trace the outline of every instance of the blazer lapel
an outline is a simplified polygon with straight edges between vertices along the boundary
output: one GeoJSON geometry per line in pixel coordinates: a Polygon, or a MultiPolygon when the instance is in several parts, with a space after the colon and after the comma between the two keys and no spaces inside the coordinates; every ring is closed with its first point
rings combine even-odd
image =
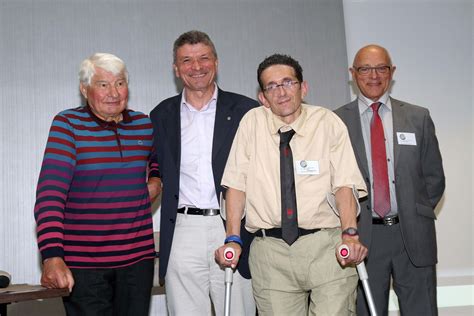
{"type": "Polygon", "coordinates": [[[181,137],[180,114],[180,106],[181,94],[179,94],[172,102],[168,104],[168,108],[166,112],[166,116],[163,120],[163,128],[165,135],[161,136],[169,140],[168,144],[172,159],[175,163],[179,174],[180,158],[181,150],[181,137]]]}
{"type": "Polygon", "coordinates": [[[360,116],[358,105],[358,101],[356,100],[349,104],[346,110],[350,111],[350,115],[347,116],[347,126],[350,131],[350,135],[351,141],[357,161],[360,162],[359,166],[365,178],[369,176],[369,172],[367,159],[362,131],[360,116]]]}
{"type": "Polygon", "coordinates": [[[404,118],[403,111],[403,103],[395,99],[391,98],[391,102],[392,108],[393,130],[393,139],[394,161],[394,167],[396,171],[399,160],[400,148],[398,141],[396,133],[399,131],[403,131],[405,126],[403,116],[404,118]]]}
{"type": "Polygon", "coordinates": [[[213,140],[212,155],[212,159],[214,159],[227,138],[232,126],[232,120],[237,118],[232,118],[232,111],[234,104],[233,100],[228,96],[226,92],[219,89],[217,99],[215,120],[213,140]]]}

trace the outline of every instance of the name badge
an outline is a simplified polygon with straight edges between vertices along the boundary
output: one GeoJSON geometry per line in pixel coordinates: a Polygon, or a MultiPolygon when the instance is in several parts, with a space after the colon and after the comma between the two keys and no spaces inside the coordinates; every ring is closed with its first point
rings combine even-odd
{"type": "Polygon", "coordinates": [[[417,145],[416,140],[415,134],[414,133],[404,132],[396,132],[397,136],[398,144],[401,145],[410,145],[415,146],[417,145]]]}
{"type": "Polygon", "coordinates": [[[319,174],[319,162],[314,160],[299,160],[295,162],[295,167],[297,174],[302,175],[314,175],[319,174]]]}

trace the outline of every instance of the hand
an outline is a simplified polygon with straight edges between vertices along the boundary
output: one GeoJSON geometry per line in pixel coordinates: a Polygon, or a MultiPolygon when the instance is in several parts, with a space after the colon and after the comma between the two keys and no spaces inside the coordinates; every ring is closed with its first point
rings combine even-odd
{"type": "Polygon", "coordinates": [[[230,267],[233,269],[235,269],[238,263],[240,255],[242,250],[239,244],[232,242],[231,242],[222,246],[215,251],[215,259],[218,264],[222,267],[230,267]],[[230,247],[234,249],[235,253],[233,260],[229,261],[225,259],[224,252],[225,249],[230,247]]]}
{"type": "Polygon", "coordinates": [[[74,284],[74,280],[72,274],[70,270],[67,266],[62,258],[59,257],[47,258],[43,263],[43,270],[41,280],[41,285],[47,288],[68,288],[71,293],[74,284]]]}
{"type": "Polygon", "coordinates": [[[152,177],[148,179],[147,187],[148,187],[149,194],[151,203],[153,203],[160,194],[161,192],[161,182],[160,178],[154,177],[152,177]]]}
{"type": "Polygon", "coordinates": [[[368,253],[368,249],[364,245],[359,242],[358,236],[351,236],[343,235],[342,240],[342,244],[344,244],[348,247],[349,255],[347,258],[342,258],[339,252],[339,246],[336,250],[336,256],[338,260],[342,266],[346,266],[352,264],[356,264],[356,265],[360,263],[364,260],[368,253]]]}

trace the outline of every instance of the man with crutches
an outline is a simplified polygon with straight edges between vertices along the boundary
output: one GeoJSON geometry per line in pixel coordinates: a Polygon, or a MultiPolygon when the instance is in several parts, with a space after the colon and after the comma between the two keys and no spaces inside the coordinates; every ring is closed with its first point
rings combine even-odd
{"type": "Polygon", "coordinates": [[[308,90],[308,84],[304,81],[300,64],[290,56],[276,54],[264,59],[257,71],[260,88],[259,99],[263,106],[249,111],[242,119],[231,149],[221,183],[228,188],[226,195],[226,243],[216,251],[216,259],[222,266],[236,267],[241,252],[240,223],[245,211],[246,229],[256,235],[250,249],[249,263],[252,276],[252,285],[259,315],[353,315],[355,311],[355,296],[358,279],[356,270],[352,265],[362,262],[368,251],[359,241],[356,232],[358,202],[356,196],[366,196],[367,189],[357,165],[346,128],[340,119],[326,108],[301,103],[308,90]],[[345,259],[336,253],[336,248],[342,242],[349,247],[350,255],[345,259]],[[334,193],[339,217],[333,212],[326,199],[327,193],[334,193]],[[229,263],[223,258],[226,247],[232,247],[237,255],[229,263]]]}

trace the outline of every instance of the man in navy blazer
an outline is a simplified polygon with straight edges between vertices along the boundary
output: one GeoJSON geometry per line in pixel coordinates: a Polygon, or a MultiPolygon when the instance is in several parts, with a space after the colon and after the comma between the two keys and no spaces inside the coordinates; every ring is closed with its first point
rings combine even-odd
{"type": "MultiPolygon", "coordinates": [[[[154,149],[157,156],[163,184],[161,207],[160,238],[160,256],[159,275],[161,280],[165,279],[168,310],[171,315],[211,315],[212,304],[216,315],[221,315],[224,310],[224,272],[214,259],[214,251],[221,245],[225,238],[225,231],[220,212],[219,200],[223,189],[220,184],[223,172],[236,130],[242,117],[249,109],[259,105],[256,101],[241,95],[221,90],[215,82],[218,65],[217,54],[214,45],[206,33],[198,31],[190,31],[183,34],[175,41],[173,50],[175,75],[182,83],[184,88],[181,94],[162,101],[150,114],[154,129],[154,149]]],[[[242,255],[240,265],[234,275],[232,291],[232,306],[231,311],[233,315],[255,315],[255,305],[252,293],[247,259],[248,251],[242,255]]],[[[251,242],[251,235],[242,228],[242,242],[247,249],[251,242]]]]}
{"type": "MultiPolygon", "coordinates": [[[[433,122],[427,109],[394,99],[389,96],[389,90],[395,68],[386,49],[377,45],[369,45],[359,50],[350,69],[352,76],[360,91],[358,99],[340,108],[335,111],[347,125],[360,170],[370,191],[367,199],[361,201],[361,211],[358,226],[361,242],[368,247],[369,252],[366,263],[371,287],[378,315],[387,315],[390,283],[392,277],[394,290],[397,295],[402,315],[437,315],[436,278],[437,251],[434,209],[442,197],[445,187],[445,180],[440,152],[433,122]],[[388,178],[386,212],[381,212],[374,206],[377,195],[382,196],[380,189],[383,185],[374,185],[374,174],[384,174],[388,178]],[[384,129],[380,147],[376,146],[370,134],[378,134],[373,129],[377,119],[376,108],[384,129]],[[385,172],[377,171],[374,161],[379,161],[373,154],[382,154],[386,165],[385,172]],[[378,213],[386,213],[382,217],[378,213]]],[[[367,305],[363,291],[358,287],[357,315],[368,315],[367,305]]]]}

